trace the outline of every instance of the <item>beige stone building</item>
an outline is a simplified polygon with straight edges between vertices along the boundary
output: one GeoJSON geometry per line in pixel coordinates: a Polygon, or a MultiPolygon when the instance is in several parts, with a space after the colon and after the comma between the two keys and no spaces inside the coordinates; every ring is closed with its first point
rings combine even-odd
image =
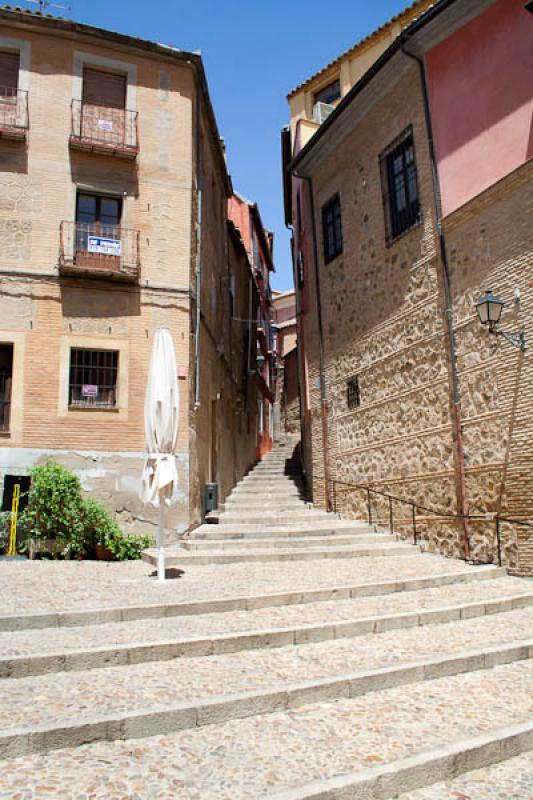
{"type": "Polygon", "coordinates": [[[143,409],[147,369],[155,330],[162,325],[171,330],[177,355],[181,410],[177,458],[180,483],[168,528],[182,532],[201,520],[205,483],[219,483],[220,500],[255,460],[256,406],[248,403],[256,353],[245,357],[242,330],[232,319],[235,308],[244,318],[254,297],[254,279],[233,227],[228,224],[227,205],[232,189],[199,55],[23,10],[0,10],[0,87],[0,146],[0,475],[21,474],[50,455],[78,471],[85,489],[103,500],[127,529],[149,531],[153,513],[141,507],[138,492],[144,446],[143,409]]]}
{"type": "Polygon", "coordinates": [[[302,395],[302,438],[305,468],[315,501],[360,516],[366,514],[448,555],[482,561],[501,559],[520,575],[533,573],[533,426],[531,342],[533,322],[532,265],[531,80],[531,11],[513,0],[451,0],[420,12],[389,45],[384,28],[376,34],[385,45],[321,125],[310,120],[309,85],[290,95],[291,125],[284,134],[286,215],[292,227],[302,395]],[[476,301],[490,287],[505,303],[501,324],[490,332],[476,316],[476,301]],[[515,336],[489,335],[525,331],[526,351],[515,336]]]}
{"type": "Polygon", "coordinates": [[[298,381],[297,337],[296,303],[295,290],[291,289],[284,292],[274,291],[273,296],[273,324],[276,332],[275,345],[277,372],[275,413],[280,434],[298,433],[300,429],[300,395],[298,381]]]}

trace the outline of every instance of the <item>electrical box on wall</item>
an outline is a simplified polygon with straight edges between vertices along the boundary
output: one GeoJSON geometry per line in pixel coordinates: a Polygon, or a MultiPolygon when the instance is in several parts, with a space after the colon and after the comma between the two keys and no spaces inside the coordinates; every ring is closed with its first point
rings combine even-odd
{"type": "Polygon", "coordinates": [[[208,514],[208,513],[217,509],[218,507],[218,483],[206,483],[204,487],[204,515],[208,514]]]}

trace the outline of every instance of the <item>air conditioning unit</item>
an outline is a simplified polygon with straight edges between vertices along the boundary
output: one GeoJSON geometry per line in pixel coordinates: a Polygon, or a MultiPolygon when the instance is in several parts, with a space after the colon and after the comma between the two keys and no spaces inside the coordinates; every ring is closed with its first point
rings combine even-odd
{"type": "Polygon", "coordinates": [[[316,123],[322,124],[333,111],[335,106],[320,101],[316,102],[313,108],[313,118],[316,123]]]}

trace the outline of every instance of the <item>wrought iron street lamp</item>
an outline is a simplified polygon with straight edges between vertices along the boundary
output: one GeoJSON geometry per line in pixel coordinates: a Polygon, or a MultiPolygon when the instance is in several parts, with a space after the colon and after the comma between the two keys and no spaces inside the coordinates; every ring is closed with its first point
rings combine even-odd
{"type": "Polygon", "coordinates": [[[502,336],[514,346],[520,348],[523,353],[526,348],[524,331],[515,332],[515,333],[499,330],[497,327],[499,323],[502,311],[505,303],[489,289],[477,302],[475,306],[478,316],[482,324],[488,326],[489,332],[495,335],[502,336]]]}

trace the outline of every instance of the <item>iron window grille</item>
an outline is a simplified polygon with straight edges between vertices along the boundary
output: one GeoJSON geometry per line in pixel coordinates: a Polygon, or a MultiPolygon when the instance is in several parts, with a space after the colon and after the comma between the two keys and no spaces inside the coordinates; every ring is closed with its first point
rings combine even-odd
{"type": "Polygon", "coordinates": [[[347,404],[349,409],[354,409],[360,407],[360,390],[358,376],[354,376],[348,380],[347,385],[347,404]]]}
{"type": "Polygon", "coordinates": [[[106,350],[93,350],[77,348],[72,348],[70,356],[69,405],[73,407],[115,408],[117,404],[117,393],[118,351],[106,350]]]}
{"type": "Polygon", "coordinates": [[[412,127],[410,126],[384,150],[380,157],[380,163],[387,245],[408,230],[421,222],[421,215],[414,144],[412,127]]]}
{"type": "Polygon", "coordinates": [[[326,264],[342,253],[343,247],[342,227],[340,197],[337,193],[322,209],[323,240],[324,244],[324,258],[326,264]]]}

